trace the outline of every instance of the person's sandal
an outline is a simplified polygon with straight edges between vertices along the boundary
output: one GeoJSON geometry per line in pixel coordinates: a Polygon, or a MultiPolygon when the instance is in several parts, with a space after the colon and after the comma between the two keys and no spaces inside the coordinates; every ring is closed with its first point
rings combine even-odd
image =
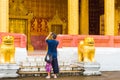
{"type": "Polygon", "coordinates": [[[56,74],[55,76],[54,74],[54,78],[57,78],[56,74]]]}
{"type": "Polygon", "coordinates": [[[50,76],[46,76],[46,79],[50,79],[50,76]]]}

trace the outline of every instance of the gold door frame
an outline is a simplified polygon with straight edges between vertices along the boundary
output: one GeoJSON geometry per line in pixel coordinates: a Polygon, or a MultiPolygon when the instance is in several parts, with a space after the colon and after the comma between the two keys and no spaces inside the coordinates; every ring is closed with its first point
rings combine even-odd
{"type": "MultiPolygon", "coordinates": [[[[27,47],[28,51],[33,51],[34,50],[32,44],[31,45],[30,34],[30,25],[31,23],[30,22],[32,18],[30,17],[32,16],[9,16],[9,19],[14,19],[18,20],[19,19],[23,20],[27,20],[27,25],[26,30],[27,30],[26,34],[27,38],[27,47]]],[[[9,26],[9,28],[10,28],[10,27],[9,26]]]]}

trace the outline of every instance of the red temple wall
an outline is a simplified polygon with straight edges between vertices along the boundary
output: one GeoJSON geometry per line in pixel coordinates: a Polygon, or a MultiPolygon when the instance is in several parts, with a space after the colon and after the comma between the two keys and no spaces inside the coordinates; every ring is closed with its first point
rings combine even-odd
{"type": "Polygon", "coordinates": [[[14,43],[15,47],[19,47],[24,48],[26,47],[27,39],[26,40],[26,35],[23,34],[13,33],[0,32],[0,45],[2,41],[2,36],[13,36],[14,38],[14,43]]]}
{"type": "Polygon", "coordinates": [[[120,47],[120,36],[116,36],[106,35],[59,35],[58,34],[57,39],[59,42],[59,47],[58,45],[59,48],[64,47],[77,47],[80,41],[84,39],[85,37],[90,36],[88,37],[93,37],[95,42],[95,47],[120,47]]]}

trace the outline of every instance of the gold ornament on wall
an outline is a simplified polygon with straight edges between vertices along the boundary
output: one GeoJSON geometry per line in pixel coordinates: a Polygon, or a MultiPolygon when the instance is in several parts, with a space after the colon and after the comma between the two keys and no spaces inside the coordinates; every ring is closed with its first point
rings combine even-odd
{"type": "Polygon", "coordinates": [[[56,13],[52,20],[51,19],[48,23],[49,32],[53,32],[57,34],[65,34],[66,32],[67,27],[66,29],[66,23],[62,21],[58,15],[58,14],[57,10],[56,13]]]}

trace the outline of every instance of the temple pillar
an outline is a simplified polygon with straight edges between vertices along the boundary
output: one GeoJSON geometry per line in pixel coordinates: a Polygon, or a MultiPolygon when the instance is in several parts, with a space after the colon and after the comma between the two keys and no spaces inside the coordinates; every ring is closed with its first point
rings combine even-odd
{"type": "Polygon", "coordinates": [[[104,7],[105,12],[104,10],[105,14],[105,19],[104,17],[105,20],[105,24],[104,22],[105,26],[105,35],[114,35],[115,33],[115,15],[114,17],[115,13],[114,15],[115,11],[115,0],[104,0],[105,5],[104,3],[105,9],[104,7]]]}
{"type": "Polygon", "coordinates": [[[9,0],[0,0],[0,32],[8,32],[9,20],[9,0]]]}
{"type": "Polygon", "coordinates": [[[118,35],[120,32],[118,31],[120,24],[119,13],[118,9],[115,9],[115,35],[118,35]]]}
{"type": "Polygon", "coordinates": [[[68,0],[68,34],[78,34],[79,28],[78,30],[79,24],[79,16],[78,18],[79,12],[79,0],[68,0]]]}
{"type": "Polygon", "coordinates": [[[81,2],[80,6],[81,4],[80,9],[81,9],[80,12],[80,34],[89,34],[89,6],[88,8],[89,4],[89,0],[81,0],[81,2]]]}

